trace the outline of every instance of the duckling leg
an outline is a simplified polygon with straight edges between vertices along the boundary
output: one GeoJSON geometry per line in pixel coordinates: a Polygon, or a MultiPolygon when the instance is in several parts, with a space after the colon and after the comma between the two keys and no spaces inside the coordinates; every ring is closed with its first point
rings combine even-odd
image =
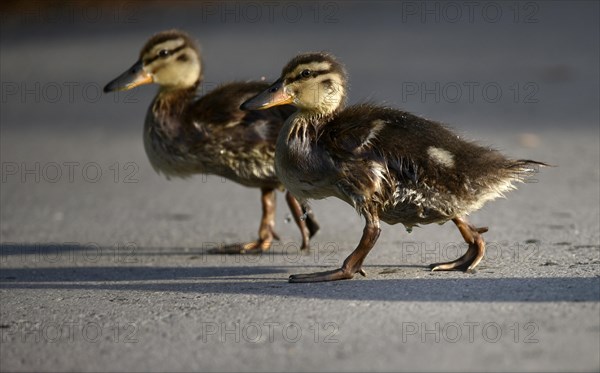
{"type": "Polygon", "coordinates": [[[276,194],[274,188],[261,188],[262,216],[259,231],[259,240],[245,244],[244,244],[240,252],[243,253],[256,251],[261,252],[267,251],[271,246],[274,239],[279,240],[279,236],[274,232],[275,218],[275,198],[276,194]]]}
{"type": "Polygon", "coordinates": [[[478,228],[468,223],[468,221],[464,218],[454,218],[453,221],[455,223],[469,247],[466,253],[458,259],[454,261],[443,263],[430,264],[431,271],[452,270],[462,270],[466,272],[472,272],[482,259],[485,253],[485,242],[481,234],[488,231],[488,227],[478,228]]]}
{"type": "Polygon", "coordinates": [[[312,211],[312,210],[302,207],[302,212],[305,217],[305,222],[307,227],[309,231],[309,237],[311,238],[320,230],[320,226],[315,217],[312,211]]]}
{"type": "Polygon", "coordinates": [[[305,274],[291,275],[288,281],[292,283],[309,282],[314,282],[333,281],[353,278],[356,273],[360,273],[363,277],[367,275],[362,268],[363,261],[375,244],[380,234],[379,219],[367,220],[360,242],[357,247],[345,260],[341,268],[335,270],[305,274]]]}
{"type": "Polygon", "coordinates": [[[294,198],[289,191],[286,194],[286,200],[295,221],[301,232],[302,238],[302,243],[301,250],[310,250],[309,239],[319,230],[319,226],[311,212],[304,209],[300,204],[295,197],[294,198]]]}

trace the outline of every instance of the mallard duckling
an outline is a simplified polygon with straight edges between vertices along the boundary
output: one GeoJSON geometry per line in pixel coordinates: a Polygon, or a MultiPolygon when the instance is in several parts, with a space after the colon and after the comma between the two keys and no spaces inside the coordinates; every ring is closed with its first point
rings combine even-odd
{"type": "MultiPolygon", "coordinates": [[[[222,85],[200,98],[196,98],[196,92],[203,78],[203,69],[199,51],[194,41],[185,33],[176,29],[155,34],[142,48],[139,59],[131,68],[105,86],[104,92],[127,90],[146,84],[155,83],[159,85],[159,90],[147,113],[144,130],[144,144],[147,155],[154,169],[168,178],[175,177],[185,178],[197,174],[212,174],[221,176],[245,186],[261,189],[262,214],[258,241],[229,247],[243,252],[267,250],[278,237],[274,230],[275,208],[275,190],[283,187],[275,174],[274,163],[275,141],[284,121],[295,110],[290,106],[262,112],[240,111],[240,103],[270,86],[262,82],[241,82],[222,85]]],[[[309,249],[309,238],[315,234],[319,227],[312,214],[305,212],[295,198],[288,191],[286,200],[302,235],[302,249],[309,249]]]]}
{"type": "Polygon", "coordinates": [[[284,67],[280,78],[264,92],[244,103],[241,108],[250,110],[270,108],[277,105],[294,104],[299,110],[286,121],[279,135],[276,148],[276,170],[285,187],[302,203],[309,199],[319,199],[334,196],[352,205],[366,220],[362,237],[356,249],[344,262],[341,268],[330,271],[290,276],[289,282],[312,282],[350,279],[357,273],[365,275],[362,266],[366,256],[373,247],[380,233],[380,220],[390,224],[402,223],[408,230],[417,225],[453,221],[469,246],[468,251],[457,260],[432,265],[432,270],[473,270],[484,256],[485,244],[481,235],[488,228],[478,228],[468,223],[466,216],[514,187],[513,182],[523,180],[524,174],[534,171],[533,167],[544,163],[528,160],[509,160],[498,152],[461,139],[443,125],[399,110],[367,104],[362,104],[343,109],[346,96],[346,73],[342,65],[331,55],[324,53],[312,53],[297,56],[284,67]]]}

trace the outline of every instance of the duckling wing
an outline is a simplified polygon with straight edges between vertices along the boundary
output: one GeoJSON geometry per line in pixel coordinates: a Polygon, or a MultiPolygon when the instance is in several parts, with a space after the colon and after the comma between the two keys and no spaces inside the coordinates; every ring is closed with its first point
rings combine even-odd
{"type": "Polygon", "coordinates": [[[274,168],[275,143],[279,132],[286,119],[295,109],[289,106],[260,111],[242,111],[239,107],[244,101],[268,88],[268,84],[259,82],[241,82],[220,86],[196,101],[188,110],[186,138],[190,139],[190,151],[205,160],[205,164],[211,164],[211,172],[225,176],[243,184],[254,186],[259,185],[264,180],[272,184],[278,183],[274,168]]]}
{"type": "Polygon", "coordinates": [[[503,192],[513,188],[512,184],[519,176],[516,171],[525,170],[530,162],[509,160],[495,150],[463,140],[443,125],[402,111],[364,104],[351,107],[341,112],[325,126],[326,130],[320,140],[339,170],[342,190],[348,195],[361,195],[360,199],[377,202],[381,210],[407,201],[422,210],[435,210],[440,213],[431,215],[453,215],[458,211],[465,212],[479,208],[486,201],[501,196],[503,192]]]}
{"type": "Polygon", "coordinates": [[[238,82],[220,86],[196,101],[189,111],[190,121],[195,123],[204,130],[210,131],[212,135],[219,138],[224,146],[230,145],[237,148],[247,149],[262,144],[268,147],[273,147],[278,134],[284,122],[294,110],[291,106],[277,107],[262,111],[246,111],[240,110],[240,106],[244,101],[268,88],[268,84],[260,82],[238,82]]]}

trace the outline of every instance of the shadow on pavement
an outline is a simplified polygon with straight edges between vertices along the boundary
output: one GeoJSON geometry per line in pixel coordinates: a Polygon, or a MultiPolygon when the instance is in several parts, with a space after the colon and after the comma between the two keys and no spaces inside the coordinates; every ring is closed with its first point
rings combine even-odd
{"type": "Polygon", "coordinates": [[[472,302],[600,302],[600,277],[587,278],[558,277],[542,278],[513,278],[483,279],[479,278],[417,279],[360,279],[330,283],[300,284],[290,284],[286,282],[288,267],[269,266],[239,267],[162,267],[107,266],[103,267],[16,268],[1,269],[0,289],[39,289],[94,290],[170,292],[261,295],[272,296],[285,296],[320,299],[391,301],[449,301],[472,302]],[[281,280],[266,279],[253,277],[262,274],[281,274],[281,280]],[[247,278],[254,282],[244,282],[247,278]]]}

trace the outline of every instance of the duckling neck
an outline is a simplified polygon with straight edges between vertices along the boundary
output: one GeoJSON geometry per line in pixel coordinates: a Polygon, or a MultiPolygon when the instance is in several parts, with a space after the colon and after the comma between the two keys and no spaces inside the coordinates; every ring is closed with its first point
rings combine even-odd
{"type": "Polygon", "coordinates": [[[170,138],[176,137],[179,133],[184,115],[185,110],[194,99],[198,85],[196,84],[191,87],[180,89],[167,89],[161,88],[154,100],[148,113],[150,117],[145,123],[161,132],[166,136],[170,138]]]}
{"type": "Polygon", "coordinates": [[[156,97],[153,104],[152,109],[158,115],[180,116],[185,108],[195,97],[198,84],[191,86],[192,87],[177,89],[167,89],[161,88],[156,97]]]}
{"type": "Polygon", "coordinates": [[[284,127],[281,132],[286,134],[287,136],[286,142],[297,141],[301,143],[309,143],[316,140],[318,137],[322,126],[329,121],[335,116],[335,112],[320,112],[298,111],[288,119],[284,127]]]}
{"type": "Polygon", "coordinates": [[[319,137],[323,133],[322,129],[332,117],[333,113],[329,115],[305,113],[300,110],[288,118],[279,135],[276,146],[275,168],[279,178],[291,193],[302,200],[313,198],[320,199],[332,194],[326,188],[321,190],[319,185],[336,173],[332,161],[326,151],[319,144],[319,137]]]}
{"type": "Polygon", "coordinates": [[[164,174],[168,177],[172,176],[186,176],[191,173],[188,161],[189,151],[189,143],[197,140],[186,135],[187,113],[189,107],[193,104],[196,90],[196,86],[185,89],[169,90],[161,89],[155,98],[148,111],[144,127],[144,146],[150,162],[155,170],[164,174]]]}
{"type": "Polygon", "coordinates": [[[311,172],[315,170],[308,170],[317,165],[316,159],[321,152],[318,142],[319,138],[322,133],[322,127],[333,117],[334,113],[326,115],[321,113],[307,113],[300,110],[288,118],[279,134],[276,146],[276,168],[283,170],[289,169],[289,167],[301,169],[307,172],[311,172]]]}

